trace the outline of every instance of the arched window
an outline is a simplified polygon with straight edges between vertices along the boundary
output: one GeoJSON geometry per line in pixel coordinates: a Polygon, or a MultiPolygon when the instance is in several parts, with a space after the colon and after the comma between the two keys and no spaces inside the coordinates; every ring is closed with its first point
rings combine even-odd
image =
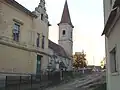
{"type": "Polygon", "coordinates": [[[65,31],[64,29],[62,33],[64,36],[66,32],[65,31]]]}

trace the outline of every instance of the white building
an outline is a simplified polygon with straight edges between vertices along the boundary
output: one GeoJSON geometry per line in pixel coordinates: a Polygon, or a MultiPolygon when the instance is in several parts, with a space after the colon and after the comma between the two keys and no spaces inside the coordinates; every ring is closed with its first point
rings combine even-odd
{"type": "Polygon", "coordinates": [[[73,30],[74,26],[72,24],[70,16],[68,7],[67,0],[66,1],[64,7],[64,8],[61,20],[59,24],[58,23],[59,29],[59,39],[58,43],[60,44],[57,44],[49,40],[49,53],[51,56],[49,58],[49,67],[53,68],[55,70],[59,70],[61,69],[66,70],[70,71],[68,70],[72,70],[72,63],[73,59],[72,61],[73,46],[73,39],[72,41],[73,37],[72,38],[73,34],[73,30]]]}
{"type": "Polygon", "coordinates": [[[103,35],[105,35],[105,43],[106,51],[107,67],[106,65],[107,69],[107,90],[120,90],[120,84],[119,86],[120,82],[120,37],[119,33],[120,35],[120,29],[119,31],[120,27],[120,0],[104,0],[104,17],[105,17],[104,21],[105,25],[104,30],[102,34],[103,35]]]}

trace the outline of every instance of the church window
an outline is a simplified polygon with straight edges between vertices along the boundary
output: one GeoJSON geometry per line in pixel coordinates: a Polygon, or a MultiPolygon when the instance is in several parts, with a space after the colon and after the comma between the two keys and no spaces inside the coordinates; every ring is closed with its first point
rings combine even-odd
{"type": "Polygon", "coordinates": [[[66,32],[65,31],[64,29],[62,34],[65,35],[66,32]]]}

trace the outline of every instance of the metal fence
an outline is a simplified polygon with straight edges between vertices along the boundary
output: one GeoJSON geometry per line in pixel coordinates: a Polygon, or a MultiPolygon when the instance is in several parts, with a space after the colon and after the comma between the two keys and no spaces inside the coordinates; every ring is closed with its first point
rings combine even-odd
{"type": "MultiPolygon", "coordinates": [[[[62,71],[62,73],[60,72],[48,72],[45,74],[30,75],[28,76],[9,76],[5,75],[7,76],[1,76],[0,74],[0,90],[44,90],[44,88],[46,88],[50,86],[50,87],[53,86],[60,84],[62,82],[62,84],[65,80],[65,82],[70,80],[72,78],[76,77],[76,73],[79,76],[83,73],[79,72],[78,71],[73,73],[72,71],[62,71]],[[62,80],[61,79],[62,76],[62,80]]],[[[89,71],[84,72],[88,74],[92,71],[87,70],[89,71]]]]}
{"type": "Polygon", "coordinates": [[[44,88],[48,88],[47,87],[59,84],[61,81],[60,76],[61,78],[60,73],[61,72],[49,72],[46,74],[41,74],[26,76],[4,76],[4,78],[1,78],[0,81],[0,90],[37,90],[39,89],[44,90],[44,88]]]}

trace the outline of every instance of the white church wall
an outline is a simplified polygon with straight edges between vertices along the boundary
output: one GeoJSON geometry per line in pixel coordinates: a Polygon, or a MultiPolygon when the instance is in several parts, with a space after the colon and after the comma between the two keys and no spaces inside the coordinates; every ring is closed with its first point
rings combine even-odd
{"type": "Polygon", "coordinates": [[[56,70],[60,70],[59,65],[60,62],[63,62],[68,69],[69,71],[70,69],[70,65],[71,67],[70,60],[70,59],[65,58],[61,56],[58,56],[53,50],[49,48],[49,55],[50,53],[51,57],[49,57],[49,64],[53,65],[52,66],[52,68],[56,68],[56,70]],[[57,57],[54,57],[55,56],[57,57]]]}

